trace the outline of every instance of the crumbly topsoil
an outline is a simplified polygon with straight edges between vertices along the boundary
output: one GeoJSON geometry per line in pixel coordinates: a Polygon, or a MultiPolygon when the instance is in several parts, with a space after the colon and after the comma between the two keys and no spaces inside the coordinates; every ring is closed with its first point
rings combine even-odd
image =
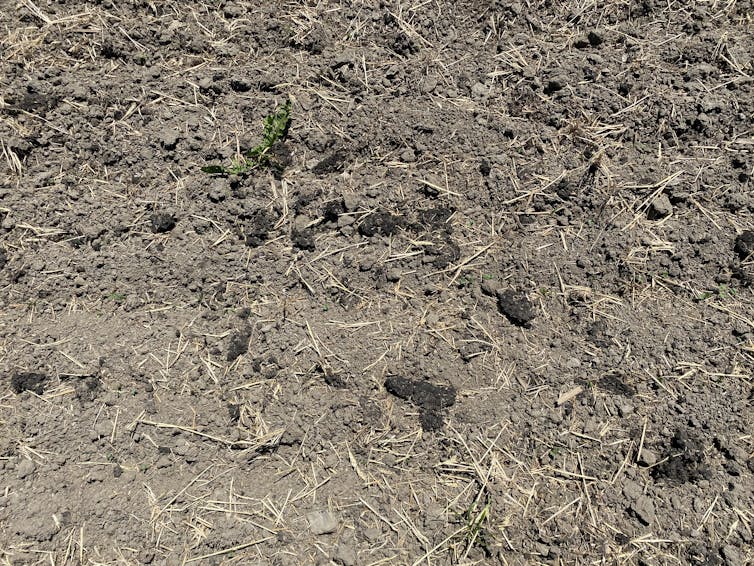
{"type": "Polygon", "coordinates": [[[0,561],[11,564],[745,564],[754,561],[753,437],[754,293],[754,7],[751,1],[712,2],[388,1],[257,2],[0,1],[0,561]],[[266,166],[239,176],[209,175],[201,167],[230,166],[237,152],[259,145],[265,118],[290,99],[292,120],[286,138],[271,148],[266,166]]]}

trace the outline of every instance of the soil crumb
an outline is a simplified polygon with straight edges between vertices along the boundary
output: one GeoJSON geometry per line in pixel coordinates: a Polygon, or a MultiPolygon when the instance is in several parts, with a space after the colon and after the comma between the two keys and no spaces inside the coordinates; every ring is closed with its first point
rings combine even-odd
{"type": "Polygon", "coordinates": [[[151,227],[153,233],[163,233],[171,231],[176,225],[176,220],[171,214],[163,212],[155,213],[151,216],[151,227]]]}
{"type": "Polygon", "coordinates": [[[43,374],[31,372],[17,373],[11,379],[11,388],[17,395],[25,391],[31,391],[39,395],[43,393],[45,381],[49,378],[43,374]]]}
{"type": "Polygon", "coordinates": [[[420,422],[424,431],[439,430],[443,425],[443,420],[440,411],[453,405],[456,399],[456,390],[451,386],[438,386],[425,381],[414,380],[397,376],[392,376],[385,381],[385,388],[389,393],[418,407],[421,412],[420,422]]]}
{"type": "Polygon", "coordinates": [[[664,455],[665,460],[652,469],[651,476],[657,480],[664,480],[672,484],[694,483],[703,479],[708,479],[711,475],[711,471],[706,462],[702,442],[687,431],[679,428],[671,439],[670,445],[664,455]]]}
{"type": "Polygon", "coordinates": [[[510,322],[518,326],[529,327],[532,320],[537,316],[533,305],[529,300],[524,293],[518,293],[509,289],[507,290],[501,290],[497,292],[498,306],[499,310],[508,318],[510,322]]]}

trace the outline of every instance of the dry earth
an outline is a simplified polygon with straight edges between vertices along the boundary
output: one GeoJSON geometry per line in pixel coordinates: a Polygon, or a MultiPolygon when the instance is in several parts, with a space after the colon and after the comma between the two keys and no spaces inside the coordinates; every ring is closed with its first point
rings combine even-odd
{"type": "Polygon", "coordinates": [[[334,0],[283,2],[56,1],[0,0],[0,558],[4,564],[728,564],[754,564],[753,426],[754,293],[754,6],[751,1],[610,0],[606,2],[334,0]],[[201,171],[261,142],[263,119],[291,100],[289,135],[271,149],[271,162],[244,175],[211,175],[201,171]]]}

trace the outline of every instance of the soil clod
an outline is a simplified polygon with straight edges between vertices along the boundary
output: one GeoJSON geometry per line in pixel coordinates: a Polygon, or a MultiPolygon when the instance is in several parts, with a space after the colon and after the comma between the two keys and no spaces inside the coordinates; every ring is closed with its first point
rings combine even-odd
{"type": "Polygon", "coordinates": [[[710,477],[711,471],[707,465],[702,442],[685,430],[679,428],[671,439],[670,445],[665,452],[663,461],[653,468],[651,474],[654,479],[665,480],[672,484],[694,483],[710,477]]]}
{"type": "Polygon", "coordinates": [[[303,229],[294,231],[291,235],[291,239],[293,246],[301,250],[312,251],[316,248],[314,235],[314,231],[310,228],[305,228],[303,229]]]}
{"type": "Polygon", "coordinates": [[[392,235],[396,233],[399,227],[401,222],[400,218],[388,212],[378,212],[369,215],[364,219],[359,227],[359,232],[363,235],[369,237],[376,235],[392,235]]]}
{"type": "Polygon", "coordinates": [[[17,395],[25,391],[31,391],[39,395],[43,394],[44,385],[48,378],[46,375],[39,373],[29,372],[15,374],[11,379],[11,388],[17,395]]]}
{"type": "Polygon", "coordinates": [[[667,194],[663,193],[655,198],[651,203],[647,211],[647,215],[650,220],[660,220],[672,214],[673,210],[672,204],[667,194]]]}
{"type": "Polygon", "coordinates": [[[323,159],[314,166],[312,170],[315,174],[322,175],[329,174],[342,171],[344,169],[346,158],[347,157],[345,151],[341,150],[337,150],[323,159]]]}
{"type": "Polygon", "coordinates": [[[441,429],[443,425],[443,421],[440,411],[453,405],[456,399],[456,389],[451,386],[438,386],[425,381],[414,380],[397,376],[392,376],[385,381],[385,388],[389,393],[418,407],[421,412],[420,420],[423,430],[428,431],[441,429]]]}
{"type": "Polygon", "coordinates": [[[254,247],[260,246],[268,237],[268,232],[274,227],[275,219],[272,213],[266,210],[257,210],[248,217],[244,225],[245,242],[247,246],[254,247]]]}
{"type": "Polygon", "coordinates": [[[510,322],[518,326],[529,327],[531,322],[536,316],[536,312],[534,306],[525,294],[508,289],[507,290],[497,290],[498,307],[501,312],[507,317],[510,322]]]}
{"type": "Polygon", "coordinates": [[[320,510],[316,511],[312,511],[306,515],[308,521],[311,533],[318,536],[335,532],[338,526],[338,517],[332,512],[328,510],[320,510]]]}
{"type": "Polygon", "coordinates": [[[176,225],[176,220],[172,214],[164,212],[153,213],[150,220],[153,233],[163,233],[171,231],[176,225]]]}
{"type": "Polygon", "coordinates": [[[249,341],[251,337],[251,333],[248,329],[234,333],[231,336],[229,342],[227,354],[227,361],[232,362],[242,355],[248,352],[249,348],[249,341]]]}
{"type": "Polygon", "coordinates": [[[748,260],[754,253],[754,231],[750,230],[745,230],[735,238],[734,250],[738,255],[741,260],[748,260]]]}

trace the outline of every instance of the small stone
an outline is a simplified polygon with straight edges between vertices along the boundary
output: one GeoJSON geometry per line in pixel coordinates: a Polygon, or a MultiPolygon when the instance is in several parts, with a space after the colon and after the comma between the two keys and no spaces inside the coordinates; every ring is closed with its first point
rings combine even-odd
{"type": "Polygon", "coordinates": [[[309,524],[310,530],[314,535],[322,535],[332,533],[336,531],[338,524],[337,516],[332,512],[328,510],[320,510],[307,513],[307,520],[309,524]]]}
{"type": "Polygon", "coordinates": [[[340,566],[354,566],[357,562],[357,554],[355,548],[349,545],[339,544],[333,557],[333,561],[340,566]]]}
{"type": "Polygon", "coordinates": [[[743,564],[744,562],[743,558],[736,547],[730,544],[724,546],[720,551],[722,555],[725,560],[727,565],[733,566],[734,565],[743,564]]]}
{"type": "Polygon", "coordinates": [[[496,296],[498,288],[498,283],[494,280],[483,280],[481,284],[481,289],[484,294],[492,297],[496,296]]]}
{"type": "Polygon", "coordinates": [[[643,465],[648,466],[652,466],[657,463],[658,459],[656,454],[650,450],[646,448],[642,448],[638,458],[638,462],[643,465]]]}
{"type": "Polygon", "coordinates": [[[674,211],[670,200],[667,194],[661,193],[651,203],[647,212],[648,218],[651,220],[657,220],[669,216],[674,211]]]}
{"type": "Polygon", "coordinates": [[[631,509],[640,521],[647,526],[655,522],[656,518],[655,507],[653,500],[647,496],[643,495],[636,500],[636,502],[631,505],[631,509]]]}
{"type": "Polygon", "coordinates": [[[472,97],[477,99],[481,99],[487,96],[490,90],[483,84],[479,82],[475,82],[471,87],[471,91],[472,97]]]}
{"type": "Polygon", "coordinates": [[[23,479],[32,474],[36,470],[36,466],[34,462],[30,459],[24,458],[18,464],[16,468],[17,475],[18,479],[23,479]]]}

